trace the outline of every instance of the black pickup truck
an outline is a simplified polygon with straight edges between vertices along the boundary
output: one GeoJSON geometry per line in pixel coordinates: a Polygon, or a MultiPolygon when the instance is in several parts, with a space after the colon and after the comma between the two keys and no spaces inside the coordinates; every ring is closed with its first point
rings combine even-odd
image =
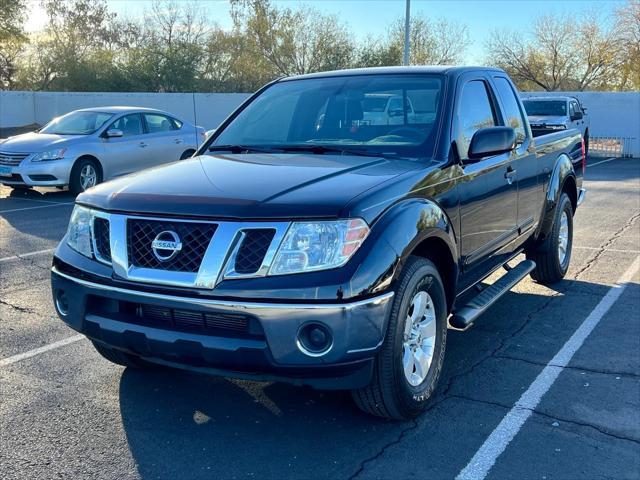
{"type": "Polygon", "coordinates": [[[583,199],[584,148],[579,131],[566,130],[534,138],[515,87],[503,70],[475,67],[397,67],[320,73],[277,80],[258,91],[231,115],[192,158],[111,181],[78,196],[67,233],[54,254],[51,290],[58,315],[72,328],[86,335],[105,358],[120,365],[143,368],[161,365],[225,376],[289,382],[324,389],[349,389],[362,410],[382,417],[409,418],[426,409],[444,363],[447,328],[466,329],[492,304],[528,274],[541,283],[558,282],[565,275],[571,258],[573,214],[583,199]],[[391,98],[394,102],[383,116],[378,110],[391,98]],[[501,266],[505,273],[489,285],[486,277],[495,278],[501,266]]]}

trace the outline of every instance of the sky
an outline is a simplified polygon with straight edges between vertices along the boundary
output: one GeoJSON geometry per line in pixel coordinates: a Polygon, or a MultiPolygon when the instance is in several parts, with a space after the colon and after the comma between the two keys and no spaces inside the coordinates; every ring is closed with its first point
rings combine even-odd
{"type": "MultiPolygon", "coordinates": [[[[411,14],[422,14],[432,18],[444,17],[467,25],[471,42],[464,62],[468,64],[481,64],[483,57],[483,45],[492,29],[508,28],[526,31],[532,18],[540,14],[565,15],[576,15],[588,10],[597,10],[605,18],[626,2],[622,0],[567,0],[561,1],[545,0],[411,0],[411,14]]],[[[375,37],[385,32],[388,24],[405,13],[405,0],[308,0],[303,2],[296,0],[272,0],[277,6],[296,8],[303,4],[308,5],[324,13],[337,15],[358,40],[364,38],[369,34],[375,37]]],[[[120,16],[127,17],[141,17],[151,8],[152,0],[107,0],[109,8],[120,16]]],[[[224,28],[231,25],[228,0],[198,0],[207,11],[210,18],[224,28]]],[[[31,11],[27,25],[27,31],[35,31],[41,28],[45,22],[44,13],[39,5],[39,0],[30,0],[31,11]]]]}

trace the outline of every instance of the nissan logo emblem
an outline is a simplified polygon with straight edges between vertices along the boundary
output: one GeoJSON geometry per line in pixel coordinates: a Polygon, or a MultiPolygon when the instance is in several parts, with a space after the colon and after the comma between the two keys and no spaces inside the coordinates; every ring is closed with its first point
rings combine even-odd
{"type": "Polygon", "coordinates": [[[171,260],[182,250],[182,244],[178,235],[173,231],[168,230],[159,233],[152,242],[151,248],[156,258],[162,262],[171,260]]]}

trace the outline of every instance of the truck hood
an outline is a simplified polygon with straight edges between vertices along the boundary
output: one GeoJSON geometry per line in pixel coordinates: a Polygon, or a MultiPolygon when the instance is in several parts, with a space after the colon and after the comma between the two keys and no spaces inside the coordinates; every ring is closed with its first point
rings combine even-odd
{"type": "Polygon", "coordinates": [[[57,149],[66,147],[88,137],[85,135],[67,135],[45,134],[34,132],[27,133],[10,137],[0,144],[0,151],[12,153],[37,153],[53,149],[57,149]]]}
{"type": "Polygon", "coordinates": [[[104,210],[153,215],[198,216],[236,219],[338,217],[349,200],[386,181],[404,173],[419,168],[420,164],[412,161],[358,156],[295,154],[232,154],[212,156],[208,155],[193,158],[132,174],[94,187],[78,197],[78,202],[104,210]]]}
{"type": "Polygon", "coordinates": [[[568,121],[568,117],[561,116],[531,115],[528,118],[530,123],[538,125],[540,124],[561,125],[565,125],[568,121]]]}

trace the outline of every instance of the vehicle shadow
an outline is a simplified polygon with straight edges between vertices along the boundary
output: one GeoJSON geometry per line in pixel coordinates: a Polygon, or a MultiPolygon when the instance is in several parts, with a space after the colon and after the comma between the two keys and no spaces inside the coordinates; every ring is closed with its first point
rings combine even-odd
{"type": "MultiPolygon", "coordinates": [[[[414,423],[389,421],[367,416],[358,410],[347,392],[323,392],[281,384],[229,380],[167,369],[148,372],[125,369],[120,381],[120,402],[122,421],[130,449],[142,478],[227,478],[248,477],[271,478],[345,478],[356,472],[365,459],[374,457],[387,446],[395,443],[404,430],[413,429],[414,423]]],[[[517,343],[533,350],[523,350],[545,362],[554,355],[608,290],[609,286],[577,281],[563,281],[555,287],[559,291],[572,294],[555,296],[525,293],[509,293],[479,320],[476,327],[466,332],[450,331],[445,363],[435,401],[439,405],[418,419],[422,435],[428,435],[432,441],[421,444],[421,456],[446,459],[456,437],[475,427],[477,413],[469,412],[467,419],[460,416],[456,398],[438,403],[457,389],[493,388],[494,380],[481,378],[487,373],[477,368],[488,356],[503,362],[498,355],[517,343]]],[[[505,381],[510,396],[504,402],[515,402],[522,392],[521,387],[535,378],[538,368],[525,363],[527,369],[513,371],[505,381]]]]}
{"type": "Polygon", "coordinates": [[[75,195],[66,189],[48,188],[33,188],[29,189],[10,189],[7,198],[14,199],[37,200],[42,200],[56,202],[70,202],[75,200],[75,195]]]}

